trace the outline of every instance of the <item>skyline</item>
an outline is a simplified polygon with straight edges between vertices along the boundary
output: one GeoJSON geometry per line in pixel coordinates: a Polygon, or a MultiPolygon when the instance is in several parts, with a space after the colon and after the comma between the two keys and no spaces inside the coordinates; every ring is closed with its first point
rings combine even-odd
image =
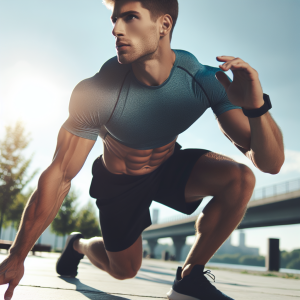
{"type": "MultiPolygon", "coordinates": [[[[39,168],[41,173],[50,163],[54,152],[58,130],[68,116],[68,104],[71,93],[76,84],[83,79],[94,75],[105,61],[116,54],[110,19],[111,12],[99,1],[93,0],[86,3],[81,0],[59,2],[58,0],[45,3],[35,0],[23,2],[19,0],[9,2],[1,0],[0,22],[2,46],[0,50],[0,134],[2,134],[4,125],[21,118],[27,130],[31,133],[33,140],[26,153],[35,153],[32,169],[39,168]]],[[[273,106],[271,113],[283,132],[286,151],[286,161],[279,175],[263,174],[223,136],[210,109],[184,133],[179,136],[178,141],[183,147],[205,148],[228,156],[251,167],[257,178],[257,187],[265,186],[300,177],[300,141],[295,136],[300,125],[298,114],[300,104],[297,100],[297,85],[300,81],[298,53],[300,49],[299,34],[300,22],[298,16],[300,9],[300,4],[298,0],[280,1],[276,0],[246,1],[231,0],[226,4],[221,0],[201,1],[197,0],[179,1],[179,17],[174,32],[172,43],[172,49],[184,49],[194,54],[202,64],[217,66],[216,55],[231,55],[240,57],[257,70],[264,90],[270,96],[273,106]]],[[[71,184],[81,192],[82,205],[89,199],[88,189],[91,178],[91,166],[94,159],[102,153],[103,147],[99,138],[81,171],[71,184]]],[[[291,233],[287,232],[278,234],[284,238],[290,235],[290,245],[297,244],[300,248],[300,241],[296,242],[292,237],[295,232],[299,232],[300,225],[295,226],[291,233]]],[[[164,216],[176,215],[176,212],[154,203],[151,208],[158,207],[164,216]]],[[[247,233],[248,239],[253,243],[258,240],[255,232],[252,237],[247,233]]],[[[38,177],[30,184],[35,185],[38,177]]]]}

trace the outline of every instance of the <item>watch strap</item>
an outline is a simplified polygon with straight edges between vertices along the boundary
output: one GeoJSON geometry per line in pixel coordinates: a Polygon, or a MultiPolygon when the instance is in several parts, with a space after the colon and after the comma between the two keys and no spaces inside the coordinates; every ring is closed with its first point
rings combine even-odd
{"type": "Polygon", "coordinates": [[[272,108],[272,106],[269,95],[263,93],[264,105],[259,108],[255,109],[246,109],[242,108],[244,115],[245,115],[249,118],[254,118],[259,117],[265,114],[268,110],[272,108]]]}

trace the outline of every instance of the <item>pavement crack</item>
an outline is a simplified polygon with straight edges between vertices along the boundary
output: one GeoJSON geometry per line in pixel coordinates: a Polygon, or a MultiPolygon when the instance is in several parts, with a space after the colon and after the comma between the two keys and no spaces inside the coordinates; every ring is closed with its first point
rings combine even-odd
{"type": "Polygon", "coordinates": [[[129,294],[113,293],[107,293],[107,294],[111,295],[115,295],[130,296],[140,297],[149,298],[162,299],[166,299],[166,297],[151,296],[139,295],[129,294]]]}
{"type": "Polygon", "coordinates": [[[82,292],[97,293],[104,293],[106,292],[98,291],[97,292],[93,291],[84,289],[71,289],[67,288],[53,287],[42,286],[34,285],[24,285],[20,284],[17,286],[30,287],[39,288],[52,289],[59,290],[76,291],[82,292]]]}
{"type": "Polygon", "coordinates": [[[101,291],[93,291],[86,289],[75,289],[77,290],[72,289],[56,287],[52,287],[33,285],[25,285],[19,284],[18,286],[26,287],[41,288],[46,289],[61,290],[79,292],[93,294],[101,294],[112,295],[131,296],[146,298],[161,299],[166,299],[166,297],[140,295],[131,294],[115,293],[109,293],[101,291]]]}

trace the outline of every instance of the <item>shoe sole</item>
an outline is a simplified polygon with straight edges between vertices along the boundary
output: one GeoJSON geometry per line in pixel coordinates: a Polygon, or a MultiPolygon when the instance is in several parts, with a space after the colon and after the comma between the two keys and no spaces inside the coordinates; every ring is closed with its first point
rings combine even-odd
{"type": "Polygon", "coordinates": [[[190,296],[181,294],[175,291],[171,288],[171,289],[167,294],[168,299],[173,300],[199,300],[199,298],[197,298],[190,296]]]}

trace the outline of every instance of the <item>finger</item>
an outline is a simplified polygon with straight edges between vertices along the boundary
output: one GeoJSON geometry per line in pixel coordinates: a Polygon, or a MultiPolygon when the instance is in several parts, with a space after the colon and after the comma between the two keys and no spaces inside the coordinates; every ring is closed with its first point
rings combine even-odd
{"type": "Polygon", "coordinates": [[[222,84],[225,89],[226,90],[227,90],[230,84],[231,83],[229,79],[225,73],[221,71],[219,71],[216,73],[216,77],[218,81],[222,84]]]}
{"type": "Polygon", "coordinates": [[[235,59],[235,57],[231,56],[217,56],[216,59],[221,62],[225,62],[235,59]]]}
{"type": "Polygon", "coordinates": [[[11,300],[13,295],[14,290],[16,286],[14,283],[10,282],[9,285],[8,289],[6,291],[4,296],[4,300],[11,300]]]}
{"type": "Polygon", "coordinates": [[[247,72],[251,72],[251,68],[249,64],[238,58],[237,58],[233,60],[225,63],[224,64],[219,66],[222,70],[226,71],[230,70],[229,69],[233,71],[236,70],[246,70],[247,72]]]}

